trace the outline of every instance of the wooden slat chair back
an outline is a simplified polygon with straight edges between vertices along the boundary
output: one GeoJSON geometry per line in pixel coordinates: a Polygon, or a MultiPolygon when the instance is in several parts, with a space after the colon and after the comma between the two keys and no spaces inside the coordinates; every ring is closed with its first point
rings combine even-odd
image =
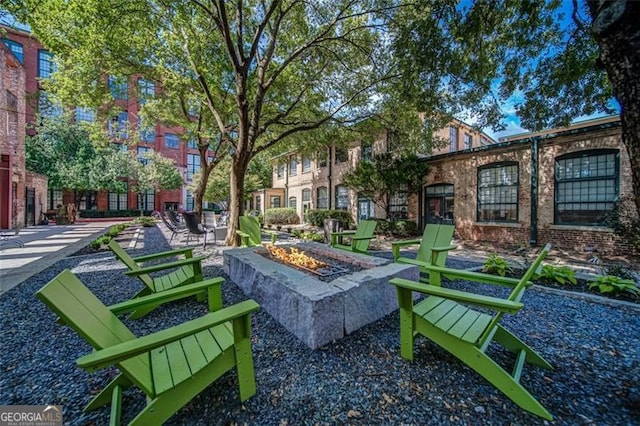
{"type": "Polygon", "coordinates": [[[337,233],[331,233],[331,246],[337,248],[363,254],[367,253],[371,241],[374,237],[374,233],[378,222],[374,220],[363,220],[358,225],[357,229],[354,231],[345,231],[337,233]],[[339,243],[338,238],[340,237],[350,238],[350,244],[348,245],[339,243]]]}
{"type": "Polygon", "coordinates": [[[443,275],[457,277],[472,281],[508,286],[513,288],[509,296],[504,299],[428,285],[394,277],[390,282],[397,286],[400,309],[400,325],[401,357],[412,361],[415,335],[421,335],[431,340],[469,366],[522,408],[543,418],[551,420],[552,416],[520,383],[520,377],[526,361],[543,368],[552,369],[551,365],[541,356],[500,324],[501,319],[505,313],[514,314],[524,307],[521,301],[526,288],[531,285],[531,279],[552,247],[547,244],[520,280],[505,280],[498,276],[494,281],[491,275],[466,271],[457,273],[453,270],[439,267],[433,267],[442,270],[443,275]],[[512,372],[508,372],[488,356],[487,350],[492,341],[500,344],[508,350],[516,354],[516,362],[512,372]],[[418,292],[429,296],[414,306],[412,292],[418,292]],[[479,306],[496,312],[492,315],[471,309],[468,305],[479,306]]]}
{"type": "MultiPolygon", "coordinates": [[[[253,247],[262,245],[262,232],[258,218],[253,216],[241,216],[239,219],[239,229],[237,233],[241,238],[241,247],[253,247]]],[[[271,244],[275,244],[277,236],[277,233],[273,231],[265,231],[270,237],[271,244]]]]}
{"type": "MultiPolygon", "coordinates": [[[[259,307],[254,301],[246,301],[165,330],[138,338],[70,271],[65,270],[36,293],[37,297],[93,347],[97,351],[78,359],[77,364],[88,371],[114,366],[121,372],[85,408],[85,412],[111,403],[111,424],[120,424],[122,390],[133,385],[139,388],[147,396],[147,406],[128,424],[133,425],[161,424],[223,374],[235,367],[239,378],[240,398],[242,402],[256,393],[250,337],[250,313],[259,307]]],[[[158,295],[147,296],[154,299],[158,295]]]]}
{"type": "MultiPolygon", "coordinates": [[[[126,274],[130,276],[136,276],[146,286],[133,297],[137,297],[153,293],[157,293],[175,288],[183,285],[203,281],[203,275],[201,262],[204,257],[193,257],[192,249],[181,249],[164,252],[133,258],[113,239],[108,245],[109,248],[120,261],[126,265],[129,270],[126,274]],[[146,267],[140,266],[140,263],[148,261],[160,259],[164,257],[172,257],[184,254],[185,259],[178,260],[146,267]],[[166,271],[166,273],[152,277],[150,273],[166,271]]],[[[135,312],[130,316],[133,318],[138,318],[145,315],[150,312],[153,308],[149,307],[135,312]]]]}

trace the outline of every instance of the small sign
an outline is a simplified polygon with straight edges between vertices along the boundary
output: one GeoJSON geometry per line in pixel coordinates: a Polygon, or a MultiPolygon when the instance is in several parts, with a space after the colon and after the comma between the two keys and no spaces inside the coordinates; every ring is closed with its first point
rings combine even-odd
{"type": "Polygon", "coordinates": [[[9,405],[7,406],[0,406],[0,426],[63,426],[62,405],[9,405]]]}

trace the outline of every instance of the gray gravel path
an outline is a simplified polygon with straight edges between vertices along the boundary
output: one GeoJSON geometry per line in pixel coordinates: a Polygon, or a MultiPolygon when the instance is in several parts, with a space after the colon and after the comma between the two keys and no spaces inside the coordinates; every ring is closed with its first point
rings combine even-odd
{"type": "MultiPolygon", "coordinates": [[[[525,412],[450,355],[425,339],[416,342],[416,361],[409,363],[399,357],[398,314],[394,313],[340,340],[315,351],[310,350],[262,310],[253,316],[253,349],[258,393],[244,404],[239,403],[235,373],[227,374],[171,418],[168,424],[181,425],[256,424],[261,425],[354,424],[508,424],[527,425],[548,423],[525,412]]],[[[506,317],[503,323],[555,365],[553,372],[527,367],[520,380],[556,417],[551,424],[640,425],[640,312],[546,293],[532,289],[525,295],[525,310],[514,317],[506,317]]],[[[116,374],[115,368],[89,374],[75,366],[75,360],[91,350],[70,328],[56,325],[54,317],[33,294],[63,269],[71,268],[106,305],[124,300],[141,289],[138,282],[123,275],[124,268],[108,254],[67,258],[0,296],[2,339],[0,345],[0,405],[19,404],[62,404],[66,421],[71,425],[108,424],[108,407],[83,414],[83,405],[116,374]]],[[[205,304],[190,300],[166,305],[141,320],[126,322],[135,333],[141,335],[206,314],[205,304]]],[[[144,248],[134,254],[153,252],[170,248],[158,228],[145,229],[144,248]]],[[[146,402],[138,390],[127,390],[125,394],[123,423],[128,422],[146,402]]],[[[237,286],[226,278],[223,294],[225,306],[246,299],[237,286]]],[[[206,261],[205,276],[221,276],[221,258],[208,249],[212,256],[206,261]]],[[[495,348],[490,348],[498,361],[510,363],[511,356],[495,348]]],[[[456,267],[470,267],[476,264],[452,257],[449,264],[456,267]]],[[[457,288],[471,287],[470,283],[450,283],[457,288]]],[[[488,288],[487,295],[503,290],[488,288]]]]}

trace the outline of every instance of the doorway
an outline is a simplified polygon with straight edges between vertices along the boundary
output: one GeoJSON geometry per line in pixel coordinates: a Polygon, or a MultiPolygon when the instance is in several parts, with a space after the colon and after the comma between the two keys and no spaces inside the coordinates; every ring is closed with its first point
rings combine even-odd
{"type": "Polygon", "coordinates": [[[425,198],[424,203],[425,207],[424,212],[424,223],[435,223],[454,224],[454,184],[437,184],[428,186],[425,189],[425,198]]]}
{"type": "Polygon", "coordinates": [[[35,188],[26,188],[25,194],[25,226],[35,226],[35,188]]]}

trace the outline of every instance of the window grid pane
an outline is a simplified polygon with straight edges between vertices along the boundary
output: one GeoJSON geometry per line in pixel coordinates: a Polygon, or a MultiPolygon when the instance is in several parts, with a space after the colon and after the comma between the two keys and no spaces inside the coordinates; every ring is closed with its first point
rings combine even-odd
{"type": "Polygon", "coordinates": [[[317,189],[317,204],[316,208],[319,209],[327,209],[328,207],[328,192],[327,187],[320,187],[318,188],[317,189]]]}
{"type": "Polygon", "coordinates": [[[165,147],[175,149],[179,148],[179,145],[180,141],[178,136],[170,133],[166,133],[168,134],[165,134],[165,147]]]}
{"type": "Polygon", "coordinates": [[[191,181],[196,173],[199,172],[200,168],[200,162],[199,155],[193,154],[187,154],[187,181],[191,181]]]}
{"type": "Polygon", "coordinates": [[[3,39],[2,41],[9,49],[19,61],[20,63],[24,64],[24,49],[22,44],[8,39],[3,39]]]}
{"type": "Polygon", "coordinates": [[[49,52],[45,50],[38,50],[38,78],[49,78],[52,73],[56,71],[56,67],[53,61],[53,55],[49,52]]]}
{"type": "Polygon", "coordinates": [[[499,165],[481,169],[478,172],[478,202],[477,221],[517,222],[518,204],[518,165],[513,165],[499,165]]]}
{"type": "Polygon", "coordinates": [[[336,186],[336,209],[343,210],[347,210],[349,203],[349,196],[348,187],[341,185],[336,186]]]}

